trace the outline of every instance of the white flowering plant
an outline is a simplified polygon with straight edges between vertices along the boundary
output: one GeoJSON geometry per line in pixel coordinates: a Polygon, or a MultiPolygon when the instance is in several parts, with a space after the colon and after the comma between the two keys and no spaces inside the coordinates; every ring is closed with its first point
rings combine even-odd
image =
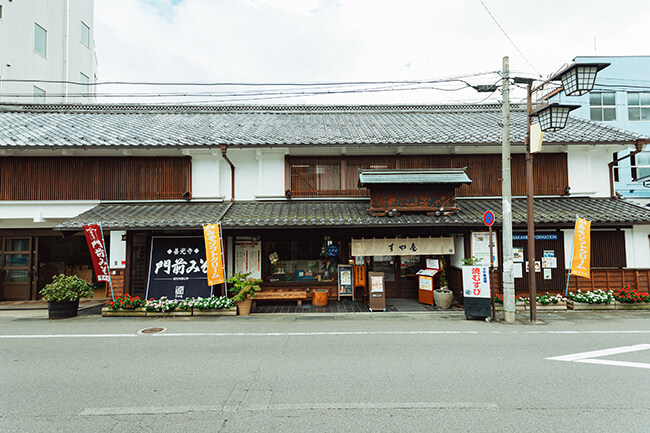
{"type": "Polygon", "coordinates": [[[193,307],[200,310],[210,310],[231,308],[231,307],[235,306],[235,302],[231,299],[224,296],[219,297],[213,296],[209,298],[198,298],[194,299],[193,307]]]}
{"type": "Polygon", "coordinates": [[[178,306],[181,301],[169,299],[164,296],[157,300],[153,298],[146,301],[145,307],[146,311],[157,312],[167,312],[171,311],[176,310],[178,306]]]}
{"type": "Polygon", "coordinates": [[[576,293],[569,292],[567,297],[575,302],[583,303],[596,304],[611,304],[614,300],[614,292],[612,291],[596,290],[583,292],[578,289],[576,293]]]}
{"type": "Polygon", "coordinates": [[[546,292],[545,294],[540,296],[536,296],[536,302],[543,305],[556,304],[567,301],[566,300],[566,298],[559,294],[553,295],[549,294],[551,293],[546,292]]]}

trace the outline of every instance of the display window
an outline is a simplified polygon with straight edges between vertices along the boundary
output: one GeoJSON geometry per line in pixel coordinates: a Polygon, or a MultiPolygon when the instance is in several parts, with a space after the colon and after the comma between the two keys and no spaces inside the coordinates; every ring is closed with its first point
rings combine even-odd
{"type": "Polygon", "coordinates": [[[327,240],[319,242],[300,241],[264,242],[264,256],[266,263],[264,270],[264,282],[278,282],[337,282],[337,266],[340,262],[340,242],[327,240]]]}

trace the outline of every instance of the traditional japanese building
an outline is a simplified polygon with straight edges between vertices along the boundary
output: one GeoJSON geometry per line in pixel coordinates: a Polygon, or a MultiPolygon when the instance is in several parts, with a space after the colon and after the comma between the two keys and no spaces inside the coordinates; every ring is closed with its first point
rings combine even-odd
{"type": "MultiPolygon", "coordinates": [[[[486,230],[481,217],[487,209],[496,213],[497,255],[501,254],[501,136],[500,105],[382,106],[267,106],[5,105],[0,107],[0,246],[4,279],[0,285],[2,299],[33,299],[53,273],[79,271],[91,263],[80,231],[83,224],[100,223],[108,242],[115,291],[144,295],[161,273],[180,280],[202,273],[200,248],[203,224],[222,222],[227,273],[250,271],[264,280],[264,288],[302,289],[327,288],[332,299],[337,296],[338,265],[352,263],[355,267],[355,298],[362,299],[364,276],[371,271],[384,273],[387,297],[417,297],[415,272],[424,267],[426,258],[437,257],[447,264],[449,283],[460,299],[461,259],[484,254],[486,230]]],[[[592,279],[571,279],[572,288],[619,288],[626,283],[647,292],[650,270],[650,210],[610,196],[609,164],[615,151],[646,142],[643,136],[579,118],[570,118],[566,129],[546,135],[542,153],[534,156],[536,257],[551,257],[537,273],[538,292],[564,289],[576,215],[592,221],[592,279]]],[[[516,291],[527,291],[526,269],[524,152],[525,114],[523,107],[512,106],[513,239],[516,253],[516,291]]]]}

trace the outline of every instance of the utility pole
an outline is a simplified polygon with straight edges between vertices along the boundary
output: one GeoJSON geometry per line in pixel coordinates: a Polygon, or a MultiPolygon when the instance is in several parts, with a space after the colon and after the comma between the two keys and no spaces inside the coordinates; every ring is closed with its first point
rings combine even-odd
{"type": "Polygon", "coordinates": [[[512,223],[511,176],[510,133],[510,108],[509,85],[509,56],[503,57],[502,74],[502,165],[502,228],[503,268],[502,282],[503,286],[505,319],[506,323],[515,323],[515,294],[513,266],[512,223]]]}

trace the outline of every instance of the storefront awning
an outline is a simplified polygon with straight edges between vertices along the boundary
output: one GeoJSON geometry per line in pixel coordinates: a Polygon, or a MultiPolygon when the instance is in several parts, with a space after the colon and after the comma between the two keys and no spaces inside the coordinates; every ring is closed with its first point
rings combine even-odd
{"type": "MultiPolygon", "coordinates": [[[[223,229],[276,229],[306,228],[413,227],[484,227],[482,217],[485,210],[492,210],[496,217],[495,228],[501,225],[501,198],[485,199],[457,198],[456,203],[459,209],[455,214],[438,216],[421,213],[403,214],[392,217],[368,215],[367,209],[370,205],[370,200],[303,200],[223,202],[151,202],[129,203],[103,203],[59,225],[54,229],[66,231],[79,231],[84,224],[98,223],[108,230],[181,230],[200,229],[203,224],[221,221],[223,229]]],[[[535,223],[539,226],[570,227],[574,225],[576,215],[591,221],[593,226],[610,227],[637,224],[650,224],[650,208],[638,206],[628,201],[604,198],[552,197],[535,199],[535,223]]],[[[521,226],[526,225],[526,200],[518,198],[512,201],[513,224],[521,226]]]]}
{"type": "Polygon", "coordinates": [[[92,224],[100,224],[104,230],[131,230],[135,229],[178,230],[200,229],[204,224],[219,222],[231,204],[223,202],[199,203],[175,202],[161,202],[157,203],[145,202],[135,203],[102,203],[91,209],[77,216],[58,225],[55,229],[65,231],[72,231],[81,230],[83,225],[92,224]]]}
{"type": "Polygon", "coordinates": [[[352,256],[390,256],[397,255],[401,256],[408,255],[437,255],[454,254],[454,241],[452,237],[419,237],[415,238],[410,238],[352,239],[352,256]]]}
{"type": "Polygon", "coordinates": [[[465,168],[439,168],[435,169],[416,169],[394,170],[387,170],[365,169],[360,171],[359,176],[359,184],[365,186],[383,184],[407,184],[411,185],[415,184],[440,185],[468,184],[472,182],[465,172],[465,168]]]}

